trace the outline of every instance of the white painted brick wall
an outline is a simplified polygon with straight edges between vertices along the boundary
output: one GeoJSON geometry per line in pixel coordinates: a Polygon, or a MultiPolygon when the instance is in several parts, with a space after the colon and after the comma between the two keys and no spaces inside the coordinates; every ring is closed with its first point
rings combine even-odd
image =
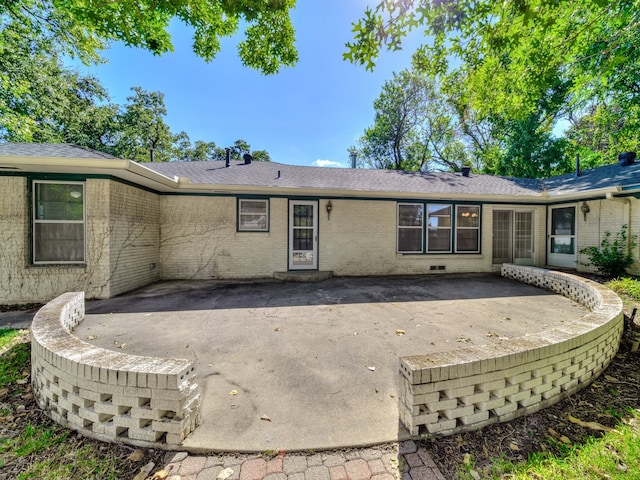
{"type": "Polygon", "coordinates": [[[71,334],[72,330],[84,317],[84,294],[80,292],[63,294],[46,305],[37,313],[32,324],[32,385],[38,405],[55,421],[92,437],[110,441],[116,440],[141,446],[179,445],[196,427],[199,422],[200,397],[193,363],[188,360],[134,356],[101,349],[80,340],[71,334]]]}
{"type": "Polygon", "coordinates": [[[592,311],[586,317],[565,326],[498,345],[489,345],[427,355],[419,355],[401,358],[400,375],[401,379],[400,398],[401,421],[414,436],[422,433],[446,435],[479,428],[490,423],[506,421],[533,412],[557,402],[566,395],[586,386],[607,366],[617,351],[623,328],[622,302],[613,292],[595,283],[571,275],[530,267],[504,265],[502,271],[504,276],[540,286],[568,296],[590,307],[592,311]]]}

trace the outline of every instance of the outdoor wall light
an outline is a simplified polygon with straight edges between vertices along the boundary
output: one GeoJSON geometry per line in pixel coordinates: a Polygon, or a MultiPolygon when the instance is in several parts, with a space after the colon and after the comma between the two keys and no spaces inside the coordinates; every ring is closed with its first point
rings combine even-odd
{"type": "Polygon", "coordinates": [[[326,209],[328,217],[328,221],[330,218],[330,214],[333,208],[331,201],[329,200],[326,205],[326,209]]]}
{"type": "Polygon", "coordinates": [[[580,209],[584,216],[584,220],[585,222],[587,218],[587,214],[590,212],[590,208],[586,201],[583,201],[583,203],[580,208],[580,209]]]}

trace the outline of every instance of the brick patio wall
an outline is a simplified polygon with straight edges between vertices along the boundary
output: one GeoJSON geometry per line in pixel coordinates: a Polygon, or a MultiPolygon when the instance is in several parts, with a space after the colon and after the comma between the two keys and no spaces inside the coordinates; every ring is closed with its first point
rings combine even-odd
{"type": "Polygon", "coordinates": [[[177,447],[196,427],[199,422],[200,397],[193,363],[188,360],[135,356],[103,349],[80,340],[72,334],[75,327],[84,320],[84,292],[63,294],[47,304],[35,315],[32,325],[32,386],[37,402],[54,421],[94,438],[143,446],[168,448],[177,447]]]}
{"type": "Polygon", "coordinates": [[[495,344],[466,348],[455,351],[404,357],[400,358],[400,419],[412,435],[447,435],[480,428],[493,423],[508,421],[554,404],[589,384],[606,368],[617,352],[623,329],[622,302],[614,292],[596,283],[568,274],[537,268],[504,264],[502,268],[502,276],[540,287],[563,295],[588,307],[591,311],[582,318],[543,332],[495,344]]]}

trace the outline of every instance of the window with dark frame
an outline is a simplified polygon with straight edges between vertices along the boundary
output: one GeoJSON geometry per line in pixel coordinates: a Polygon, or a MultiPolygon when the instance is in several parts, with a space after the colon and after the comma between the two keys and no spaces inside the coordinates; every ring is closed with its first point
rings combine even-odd
{"type": "Polygon", "coordinates": [[[269,225],[268,217],[269,213],[269,201],[266,199],[240,199],[238,207],[238,231],[251,231],[264,232],[268,231],[269,225]]]}
{"type": "Polygon", "coordinates": [[[477,205],[456,205],[456,252],[472,253],[476,253],[480,251],[480,207],[477,205]]]}
{"type": "Polygon", "coordinates": [[[34,180],[33,185],[32,212],[32,258],[34,264],[69,264],[84,263],[86,247],[85,238],[85,185],[81,182],[65,182],[34,180]]]}
{"type": "Polygon", "coordinates": [[[423,228],[424,208],[424,204],[397,204],[397,251],[401,253],[422,253],[423,249],[423,228]]]}
{"type": "Polygon", "coordinates": [[[420,203],[397,203],[397,253],[432,253],[480,253],[480,205],[463,205],[420,203]]]}
{"type": "Polygon", "coordinates": [[[427,253],[451,253],[451,213],[452,205],[430,204],[427,205],[428,213],[427,253]]]}

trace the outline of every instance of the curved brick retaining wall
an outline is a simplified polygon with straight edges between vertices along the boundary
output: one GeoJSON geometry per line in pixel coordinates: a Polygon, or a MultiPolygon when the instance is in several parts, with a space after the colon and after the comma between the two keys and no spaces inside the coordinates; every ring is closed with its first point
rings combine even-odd
{"type": "Polygon", "coordinates": [[[35,315],[32,325],[32,384],[37,402],[54,421],[79,431],[88,436],[109,441],[120,441],[138,446],[177,447],[196,427],[199,420],[200,397],[193,362],[186,360],[135,356],[103,349],[82,341],[71,333],[84,318],[84,292],[63,294],[47,304],[35,315]]]}
{"type": "Polygon", "coordinates": [[[507,421],[528,414],[555,403],[589,384],[605,369],[617,352],[623,329],[622,302],[614,292],[596,283],[572,275],[531,267],[503,265],[501,275],[564,295],[590,308],[591,312],[583,318],[543,332],[497,344],[461,349],[456,351],[405,357],[400,358],[400,419],[412,435],[450,434],[477,429],[492,423],[507,421]]]}

